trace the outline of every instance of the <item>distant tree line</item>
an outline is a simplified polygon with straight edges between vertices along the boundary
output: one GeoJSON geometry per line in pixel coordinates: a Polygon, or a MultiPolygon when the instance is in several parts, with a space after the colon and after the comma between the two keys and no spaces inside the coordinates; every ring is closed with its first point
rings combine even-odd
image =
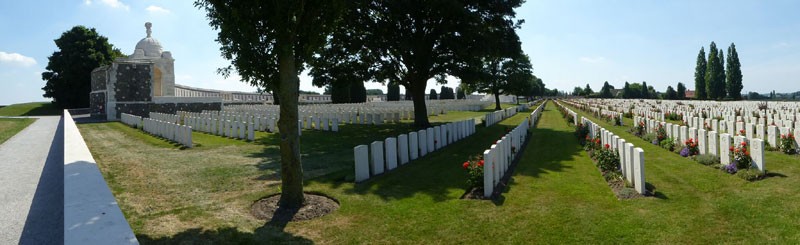
{"type": "Polygon", "coordinates": [[[732,42],[728,49],[727,64],[725,64],[726,57],[721,49],[718,50],[715,43],[711,42],[707,60],[703,46],[697,56],[695,75],[695,99],[706,100],[721,100],[725,99],[732,100],[742,100],[741,92],[743,88],[742,79],[741,66],[735,46],[732,42]]]}

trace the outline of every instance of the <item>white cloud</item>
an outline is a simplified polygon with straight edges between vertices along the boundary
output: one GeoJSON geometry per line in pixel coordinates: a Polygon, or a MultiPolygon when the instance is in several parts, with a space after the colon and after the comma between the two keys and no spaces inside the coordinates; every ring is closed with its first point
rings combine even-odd
{"type": "Polygon", "coordinates": [[[579,61],[589,63],[600,63],[606,60],[605,59],[604,57],[581,57],[580,56],[579,61]]]}
{"type": "Polygon", "coordinates": [[[151,5],[146,8],[146,9],[149,13],[154,14],[167,14],[171,12],[167,9],[161,7],[159,6],[151,5]]]}
{"type": "Polygon", "coordinates": [[[14,64],[26,67],[32,66],[37,64],[36,60],[33,58],[29,57],[16,53],[8,53],[0,51],[0,63],[14,64]]]}
{"type": "MultiPolygon", "coordinates": [[[[126,11],[130,9],[131,8],[127,5],[118,0],[97,0],[101,3],[112,8],[120,8],[126,10],[126,11]]],[[[92,5],[93,4],[93,0],[84,0],[84,4],[88,5],[92,5]]]]}

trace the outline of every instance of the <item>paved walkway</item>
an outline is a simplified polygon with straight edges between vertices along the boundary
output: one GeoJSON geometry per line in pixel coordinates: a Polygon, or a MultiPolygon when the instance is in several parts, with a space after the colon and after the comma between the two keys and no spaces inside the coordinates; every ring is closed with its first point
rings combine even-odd
{"type": "Polygon", "coordinates": [[[63,244],[63,135],[58,116],[42,117],[14,136],[0,146],[0,244],[63,244]]]}

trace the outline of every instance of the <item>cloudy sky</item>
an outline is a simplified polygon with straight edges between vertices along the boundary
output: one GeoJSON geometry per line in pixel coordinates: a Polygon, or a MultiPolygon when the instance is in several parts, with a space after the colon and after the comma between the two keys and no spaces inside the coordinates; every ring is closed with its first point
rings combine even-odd
{"type": "MultiPolygon", "coordinates": [[[[737,47],[744,77],[744,91],[768,92],[774,90],[784,92],[800,90],[800,7],[800,1],[737,1],[642,1],[638,0],[620,1],[529,1],[518,10],[519,18],[527,20],[519,32],[524,50],[532,59],[535,75],[543,79],[548,87],[571,91],[573,87],[589,84],[597,91],[605,80],[620,88],[625,81],[636,82],[646,81],[660,91],[681,81],[692,89],[695,60],[698,50],[712,41],[725,50],[733,42],[737,47]]],[[[144,22],[153,22],[153,35],[176,60],[175,67],[177,83],[197,87],[244,91],[255,90],[234,77],[224,78],[214,72],[229,63],[219,55],[219,45],[214,41],[216,34],[208,25],[203,12],[194,7],[190,0],[87,0],[53,1],[30,0],[26,1],[1,1],[0,11],[0,105],[43,100],[41,75],[47,64],[47,57],[57,49],[52,41],[76,24],[95,28],[124,53],[130,54],[138,41],[145,36],[144,22]]],[[[307,76],[302,76],[301,90],[323,91],[312,86],[307,76]]],[[[381,88],[381,84],[368,84],[367,88],[381,88]]],[[[448,85],[457,86],[457,80],[448,85]]]]}

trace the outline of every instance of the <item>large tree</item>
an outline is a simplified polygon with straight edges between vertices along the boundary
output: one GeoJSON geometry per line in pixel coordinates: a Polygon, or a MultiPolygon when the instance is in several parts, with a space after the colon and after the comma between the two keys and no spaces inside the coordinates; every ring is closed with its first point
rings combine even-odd
{"type": "Polygon", "coordinates": [[[399,101],[400,99],[400,89],[399,84],[391,82],[387,84],[387,101],[399,101]]]}
{"type": "Polygon", "coordinates": [[[439,100],[438,95],[435,89],[430,89],[429,96],[429,100],[439,100]]]}
{"type": "Polygon", "coordinates": [[[741,100],[741,92],[743,88],[742,79],[741,67],[735,45],[732,42],[728,49],[726,76],[726,88],[728,95],[728,97],[734,100],[741,100]]]}
{"type": "Polygon", "coordinates": [[[669,85],[666,91],[664,100],[665,99],[670,100],[674,100],[678,99],[677,93],[673,87],[669,85]]]}
{"type": "Polygon", "coordinates": [[[628,99],[630,98],[634,98],[633,95],[633,91],[631,90],[630,83],[626,81],[624,86],[623,89],[622,94],[622,98],[628,99]]]}
{"type": "Polygon", "coordinates": [[[44,97],[51,98],[56,105],[62,108],[84,108],[89,106],[89,95],[91,91],[91,73],[94,69],[111,63],[115,58],[124,56],[121,52],[108,42],[107,38],[97,33],[95,29],[82,26],[76,26],[61,34],[59,38],[54,40],[59,50],[50,55],[46,71],[42,73],[42,78],[46,83],[42,90],[44,90],[44,97]]]}
{"type": "Polygon", "coordinates": [[[721,99],[725,97],[724,72],[723,60],[721,58],[720,60],[722,51],[717,49],[715,42],[711,42],[710,46],[710,50],[708,55],[708,59],[707,68],[705,76],[707,97],[708,99],[717,100],[721,99]]]}
{"type": "Polygon", "coordinates": [[[498,48],[499,44],[509,42],[519,44],[515,31],[522,22],[515,20],[515,8],[522,4],[523,0],[499,1],[463,1],[453,0],[431,1],[418,0],[404,1],[351,1],[337,33],[349,33],[331,38],[326,48],[347,50],[343,52],[330,52],[331,54],[348,55],[361,52],[355,58],[358,62],[366,64],[373,73],[373,81],[383,81],[387,79],[398,82],[412,98],[415,112],[414,123],[416,127],[429,127],[425,102],[426,87],[428,80],[435,79],[441,83],[446,83],[445,75],[454,75],[470,63],[485,56],[484,54],[498,48]],[[362,45],[337,45],[337,43],[347,44],[358,43],[362,45]]]}
{"type": "Polygon", "coordinates": [[[677,85],[677,99],[682,100],[686,99],[686,88],[684,84],[680,82],[677,85]]]}
{"type": "Polygon", "coordinates": [[[313,54],[321,49],[335,25],[344,6],[340,1],[241,0],[196,0],[195,6],[205,10],[211,27],[220,32],[216,40],[221,44],[220,50],[223,57],[231,61],[231,65],[220,70],[224,74],[228,74],[235,69],[243,81],[259,88],[267,88],[276,93],[280,101],[280,118],[278,123],[280,134],[280,149],[282,190],[279,205],[286,208],[298,208],[305,203],[303,191],[303,173],[300,155],[300,140],[298,132],[298,108],[299,74],[313,54]]]}
{"type": "Polygon", "coordinates": [[[644,82],[643,80],[640,92],[640,98],[646,99],[650,98],[649,88],[645,80],[644,82]]]}
{"type": "Polygon", "coordinates": [[[601,89],[599,97],[602,98],[613,98],[612,89],[613,91],[614,87],[610,85],[606,80],[602,88],[601,89]]]}
{"type": "Polygon", "coordinates": [[[594,92],[591,88],[589,84],[587,83],[584,89],[583,90],[583,95],[586,96],[591,96],[594,92]]]}
{"type": "Polygon", "coordinates": [[[695,77],[695,99],[702,100],[707,98],[707,94],[706,90],[707,88],[705,76],[706,76],[707,64],[705,56],[704,47],[702,47],[698,54],[696,62],[695,77]]]}
{"type": "Polygon", "coordinates": [[[487,57],[482,64],[471,67],[470,71],[459,73],[463,80],[477,91],[494,95],[495,99],[495,110],[501,110],[500,101],[500,95],[523,95],[528,94],[530,82],[533,78],[530,60],[526,54],[520,52],[513,56],[503,57],[487,57]]]}

